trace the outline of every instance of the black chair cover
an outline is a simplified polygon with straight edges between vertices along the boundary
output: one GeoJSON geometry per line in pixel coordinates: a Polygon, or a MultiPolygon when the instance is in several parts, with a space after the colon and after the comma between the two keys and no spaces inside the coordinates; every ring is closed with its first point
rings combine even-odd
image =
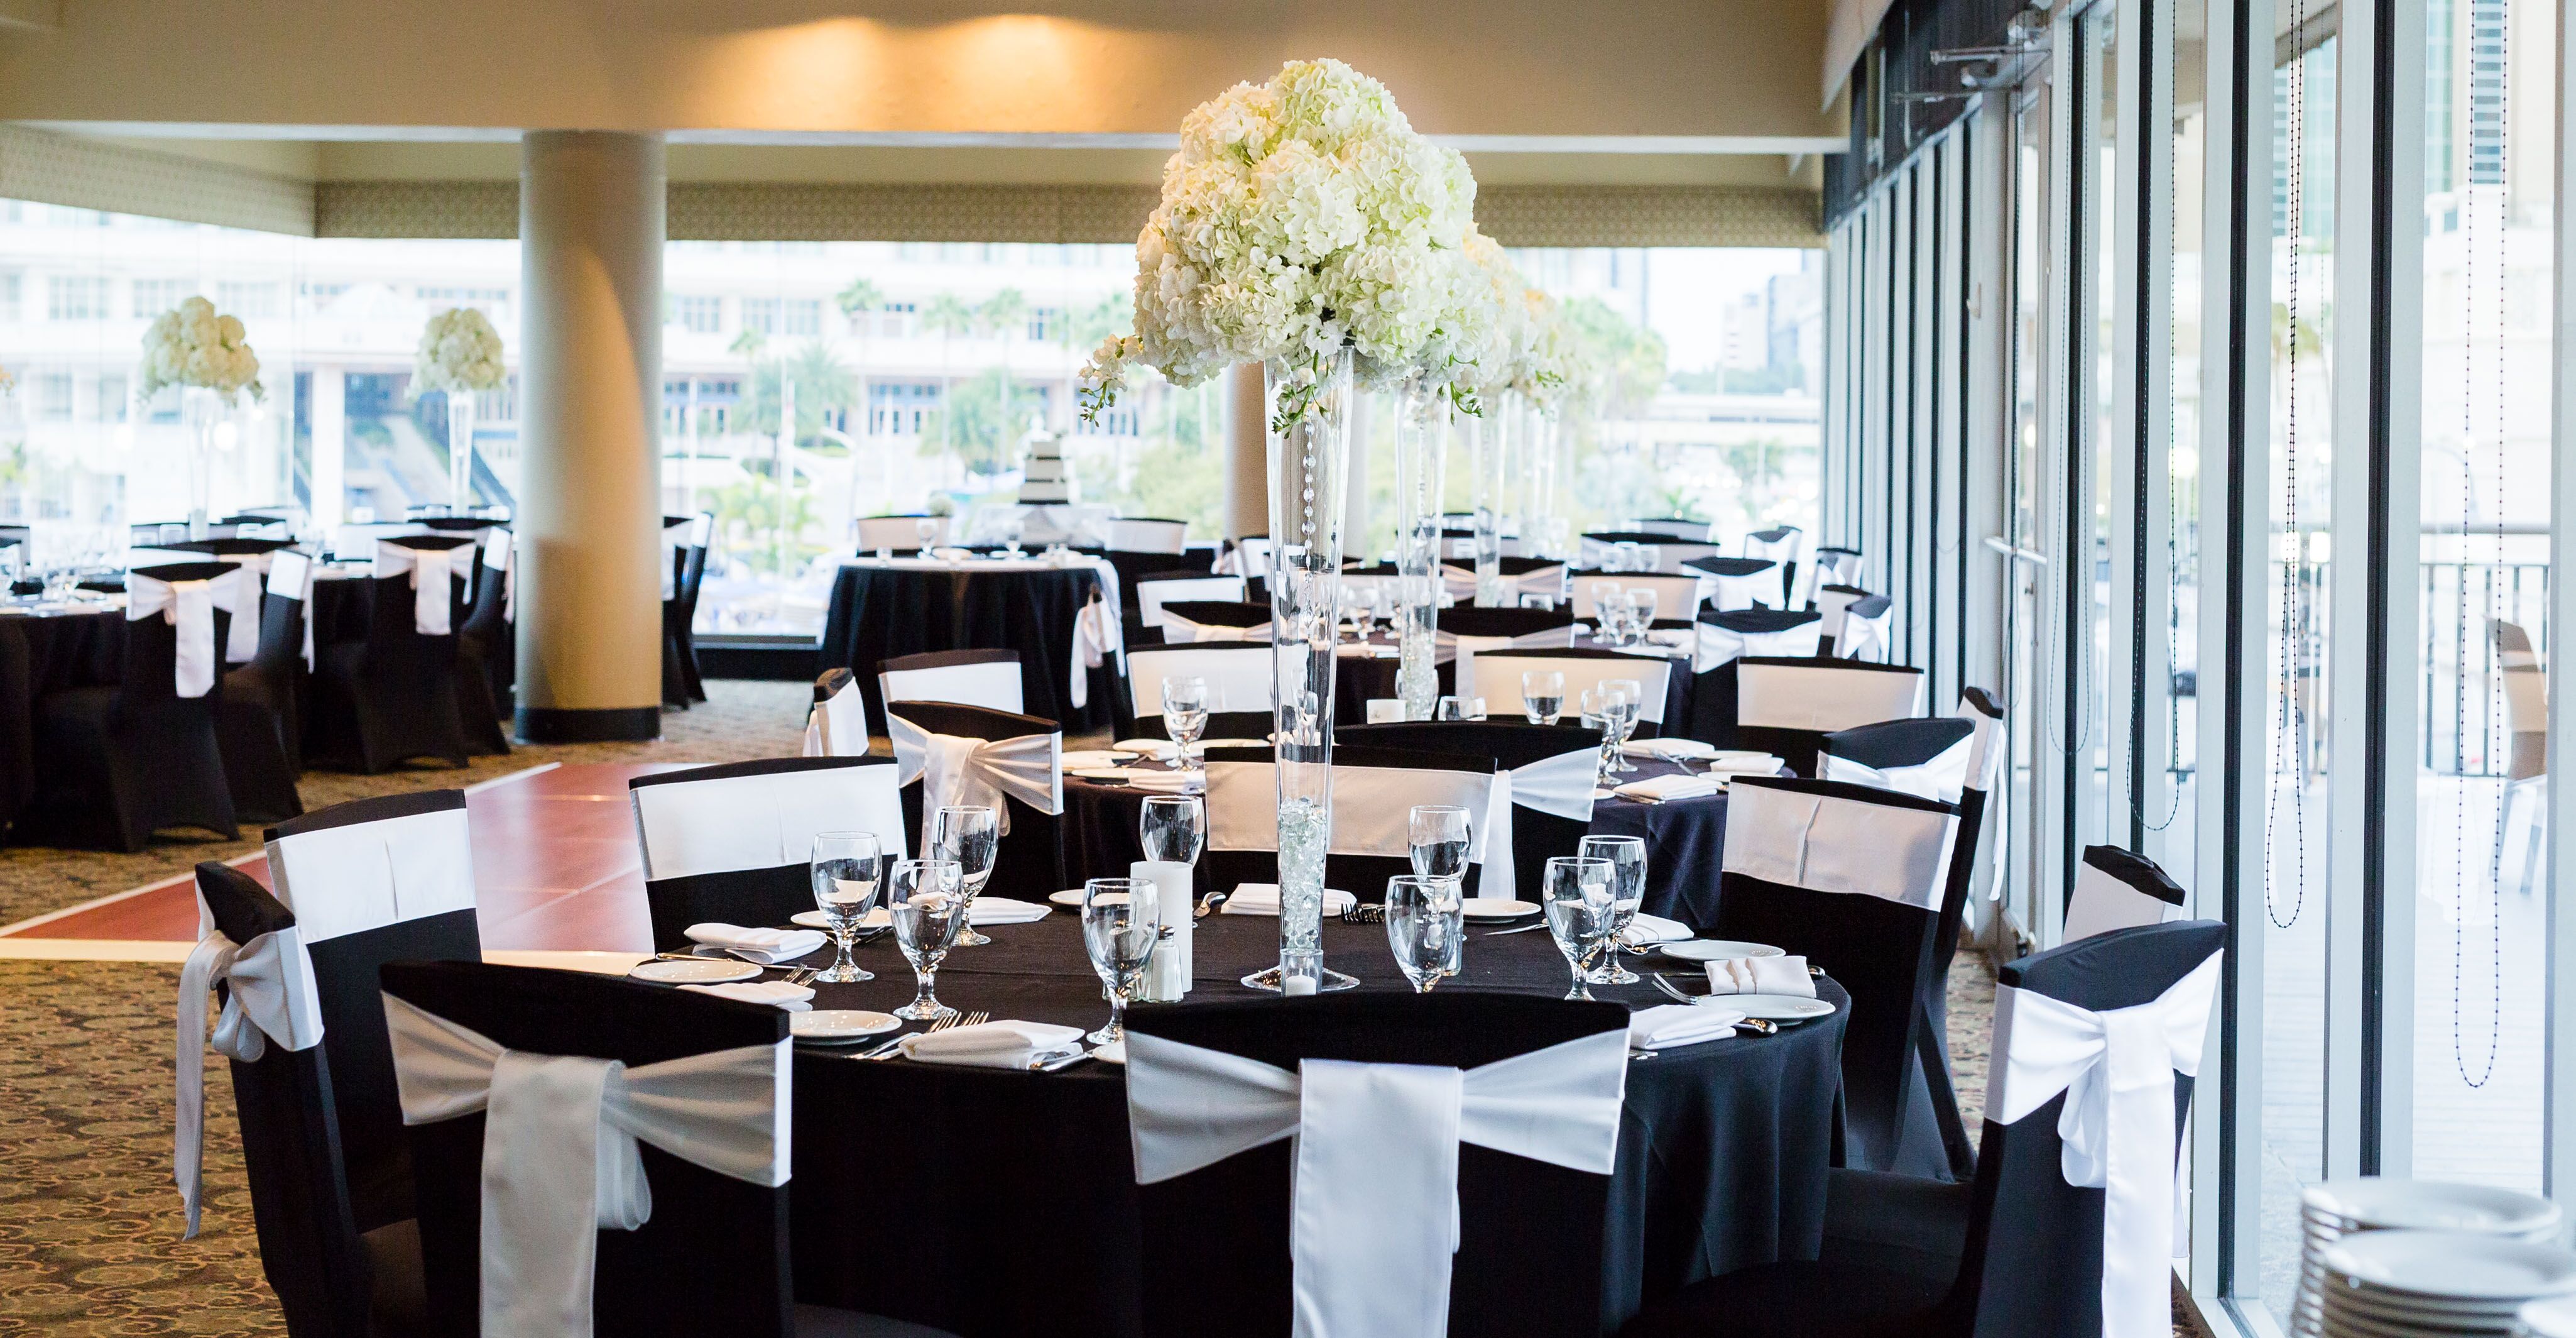
{"type": "Polygon", "coordinates": [[[469,746],[479,755],[507,755],[511,750],[508,734],[500,722],[513,718],[514,699],[515,633],[507,617],[506,568],[478,564],[474,593],[468,614],[457,630],[455,688],[461,727],[469,746]]]}
{"type": "Polygon", "coordinates": [[[1192,600],[1167,602],[1162,606],[1168,616],[1177,616],[1196,624],[1239,628],[1260,626],[1272,622],[1273,609],[1267,603],[1226,601],[1192,600]]]}
{"type": "MultiPolygon", "coordinates": [[[[1577,751],[1598,753],[1600,734],[1573,724],[1532,725],[1522,721],[1462,721],[1458,722],[1409,722],[1337,727],[1336,737],[1342,744],[1364,746],[1374,751],[1491,757],[1499,770],[1509,770],[1577,751]]],[[[1524,900],[1537,900],[1547,858],[1576,855],[1590,824],[1515,804],[1512,816],[1515,895],[1524,900]]]]}
{"type": "MultiPolygon", "coordinates": [[[[1690,718],[1685,725],[1669,730],[1726,749],[1737,748],[1737,659],[1733,658],[1693,675],[1690,718]]],[[[1708,625],[1752,639],[1792,632],[1819,619],[1815,612],[1752,609],[1731,611],[1703,610],[1692,621],[1692,626],[1708,625]]]]}
{"type": "MultiPolygon", "coordinates": [[[[1748,665],[1788,667],[1832,674],[1902,674],[1920,682],[1921,671],[1913,668],[1842,659],[1757,656],[1744,656],[1710,672],[1714,675],[1733,670],[1736,681],[1726,695],[1733,701],[1735,717],[1732,742],[1717,746],[1759,750],[1780,756],[1793,772],[1803,777],[1817,774],[1817,754],[1824,736],[1832,731],[1743,724],[1743,667],[1748,665]]],[[[1911,715],[1911,707],[1902,712],[1879,719],[1904,718],[1911,715]]]]}
{"type": "MultiPolygon", "coordinates": [[[[1627,1010],[1617,1005],[1478,993],[1415,995],[1363,993],[1286,1000],[1136,1006],[1126,1024],[1138,1032],[1294,1070],[1306,1058],[1470,1068],[1627,1026],[1627,1010]]],[[[1602,1257],[1608,1206],[1608,1178],[1462,1144],[1458,1164],[1460,1240],[1451,1283],[1449,1333],[1537,1338],[1600,1334],[1602,1257]]],[[[1143,1255],[1174,1284],[1145,1287],[1143,1333],[1149,1338],[1183,1335],[1286,1335],[1290,1330],[1290,1142],[1283,1139],[1171,1180],[1139,1187],[1143,1255]]]]}
{"type": "MultiPolygon", "coordinates": [[[[1005,794],[1003,803],[1010,829],[1000,838],[994,865],[1004,884],[1050,892],[1065,887],[1062,815],[1042,813],[1017,798],[1005,794]]],[[[1061,729],[1053,720],[961,704],[924,702],[893,703],[890,712],[931,733],[990,741],[1038,734],[1057,735],[1061,751],[1061,729]]],[[[900,791],[908,831],[923,831],[925,793],[918,779],[900,791]]]]}
{"type": "MultiPolygon", "coordinates": [[[[1484,663],[1524,662],[1506,682],[1516,682],[1519,671],[1546,667],[1535,661],[1590,660],[1623,662],[1635,672],[1611,674],[1606,677],[1636,679],[1651,698],[1650,672],[1659,665],[1663,668],[1664,686],[1661,720],[1638,719],[1630,736],[1634,739],[1648,739],[1679,733],[1678,720],[1691,712],[1689,700],[1694,682],[1689,659],[1643,657],[1596,647],[1546,647],[1479,650],[1475,656],[1480,679],[1484,663]]],[[[1576,689],[1569,685],[1563,709],[1569,717],[1578,715],[1576,689]]],[[[1441,628],[1448,631],[1447,618],[1444,612],[1441,628]]],[[[1460,687],[1462,696],[1473,689],[1460,687]]]]}
{"type": "Polygon", "coordinates": [[[305,675],[301,652],[306,605],[303,600],[269,592],[262,603],[259,645],[251,660],[226,672],[216,715],[219,742],[231,795],[239,815],[255,821],[272,822],[300,815],[304,810],[296,785],[302,770],[301,685],[305,675]]]}
{"type": "MultiPolygon", "coordinates": [[[[1466,752],[1430,753],[1407,748],[1336,744],[1332,765],[1337,773],[1347,769],[1433,770],[1490,773],[1498,769],[1494,758],[1466,752]]],[[[1413,872],[1409,856],[1360,855],[1331,852],[1326,856],[1326,888],[1349,892],[1360,902],[1381,902],[1388,878],[1413,872]]],[[[1211,848],[1202,853],[1197,885],[1227,892],[1243,882],[1277,883],[1278,875],[1276,850],[1222,851],[1211,848]]],[[[1209,750],[1208,762],[1241,761],[1275,763],[1271,748],[1209,750]]],[[[1480,892],[1483,863],[1472,863],[1461,883],[1465,897],[1504,894],[1480,892]]],[[[1482,814],[1471,814],[1471,822],[1482,822],[1482,814]]],[[[1514,816],[1516,834],[1520,814],[1514,816]]],[[[1346,731],[1336,728],[1337,739],[1346,731]]]]}
{"type": "MultiPolygon", "coordinates": [[[[1118,738],[1169,738],[1159,711],[1144,715],[1136,714],[1137,695],[1133,660],[1119,684],[1113,711],[1113,737],[1118,738]]],[[[1270,710],[1253,711],[1212,711],[1201,738],[1267,738],[1275,726],[1270,710]]],[[[1197,643],[1177,649],[1231,655],[1270,657],[1276,653],[1269,643],[1218,643],[1197,643]]]]}
{"type": "MultiPolygon", "coordinates": [[[[201,698],[180,697],[176,685],[177,629],[159,616],[126,622],[120,682],[51,692],[38,699],[34,725],[37,789],[14,828],[21,842],[132,852],[144,849],[156,829],[197,826],[232,840],[237,834],[235,810],[215,724],[224,689],[221,675],[201,698]]],[[[140,574],[171,582],[213,579],[239,570],[232,563],[171,563],[137,570],[140,574]]],[[[227,643],[231,615],[220,608],[213,611],[215,654],[227,643]]]]}
{"type": "Polygon", "coordinates": [[[1570,609],[1481,608],[1462,605],[1440,610],[1437,615],[1437,630],[1455,635],[1478,636],[1515,636],[1530,635],[1572,625],[1576,621],[1570,609]]]}
{"type": "MultiPolygon", "coordinates": [[[[457,632],[431,637],[416,630],[414,593],[406,576],[372,579],[367,635],[363,640],[319,649],[315,687],[317,711],[309,732],[317,738],[317,752],[372,775],[413,757],[433,757],[462,768],[470,759],[456,686],[457,632]]],[[[421,549],[462,547],[474,543],[469,537],[406,536],[402,545],[421,549]]],[[[451,615],[451,629],[462,624],[465,612],[460,588],[451,615]]]]}
{"type": "Polygon", "coordinates": [[[695,946],[685,933],[688,926],[711,921],[750,927],[785,928],[793,915],[817,908],[809,864],[800,862],[765,868],[713,872],[645,881],[645,892],[655,952],[685,952],[695,946]]]}
{"type": "MultiPolygon", "coordinates": [[[[1975,1178],[1967,1195],[1948,1198],[1950,1222],[1928,1214],[1917,1225],[1925,1233],[1956,1224],[1961,1263],[1952,1278],[1935,1280],[1884,1265],[1837,1258],[1832,1246],[1821,1261],[1758,1266],[1697,1284],[1642,1313],[1622,1331],[1623,1338],[1694,1338],[1718,1332],[1748,1338],[2099,1338],[2104,1190],[2066,1184],[2057,1127],[2066,1097],[2061,1094],[2011,1125],[1984,1122],[1975,1178]]],[[[2215,921],[2191,921],[2117,931],[2041,953],[2001,968],[1999,983],[2098,1012],[2152,1003],[2223,947],[2226,927],[2215,921]]],[[[1837,1173],[1834,1193],[1904,1188],[1895,1177],[1857,1178],[1837,1173]]],[[[2182,1129],[2193,1080],[2176,1073],[2176,1125],[2182,1129]]],[[[1836,1210],[1856,1218],[1887,1215],[1890,1204],[1854,1203],[1836,1210]]],[[[2011,1038],[1998,1035],[1994,1062],[2002,1063],[2011,1038]]]]}
{"type": "Polygon", "coordinates": [[[682,707],[708,700],[694,644],[694,621],[708,553],[704,546],[682,545],[673,551],[674,596],[663,601],[664,649],[664,705],[682,707]]]}
{"type": "MultiPolygon", "coordinates": [[[[1941,1178],[1951,1173],[1950,1151],[1940,1132],[1943,1120],[1920,1066],[1921,1033],[1938,1014],[1932,1001],[1945,987],[1935,943],[1940,918],[1936,900],[1947,881],[1925,890],[1921,905],[1861,893],[1819,890],[1759,878],[1736,870],[1742,842],[1730,838],[1715,921],[1703,929],[1712,937],[1771,944],[1822,967],[1851,992],[1851,1008],[1842,1055],[1846,1125],[1843,1165],[1941,1178]]],[[[1869,806],[1875,811],[1955,815],[1956,806],[1879,788],[1815,780],[1740,776],[1732,784],[1729,837],[1740,834],[1748,789],[1758,788],[1869,806]]]]}

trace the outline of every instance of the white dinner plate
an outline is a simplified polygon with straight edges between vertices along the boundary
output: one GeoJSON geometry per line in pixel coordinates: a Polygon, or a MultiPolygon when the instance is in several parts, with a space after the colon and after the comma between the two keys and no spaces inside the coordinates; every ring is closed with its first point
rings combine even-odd
{"type": "Polygon", "coordinates": [[[2373,1231],[2347,1237],[2325,1252],[2323,1263],[2330,1272],[2354,1277],[2366,1284],[2425,1297],[2494,1300],[2551,1296],[2576,1291],[2576,1265],[2563,1250],[2541,1243],[2434,1232],[2373,1231]]]}
{"type": "Polygon", "coordinates": [[[628,973],[631,978],[660,983],[681,984],[709,984],[755,979],[764,968],[744,961],[715,958],[686,960],[655,959],[639,963],[628,973]]]}
{"type": "Polygon", "coordinates": [[[1718,996],[1718,1000],[1722,1006],[1743,1012],[1747,1017],[1775,1021],[1800,1021],[1827,1016],[1836,1011],[1836,1005],[1822,999],[1785,995],[1759,994],[1718,996]]]}
{"type": "Polygon", "coordinates": [[[2366,1223],[2374,1229],[2419,1229],[2473,1232],[2486,1235],[2521,1236],[2554,1226],[2561,1214],[2548,1200],[2509,1189],[2460,1183],[2369,1178],[2330,1182],[2307,1189],[2302,1212],[2313,1222],[2321,1216],[2336,1223],[2339,1235],[2352,1223],[2366,1223]]]}
{"type": "Polygon", "coordinates": [[[1066,750],[1060,754],[1059,765],[1066,770],[1084,767],[1108,766],[1118,763],[1127,756],[1107,749],[1066,750]]]}
{"type": "Polygon", "coordinates": [[[1632,757],[1657,757],[1669,760],[1702,759],[1718,756],[1719,750],[1703,741],[1684,738],[1659,738],[1633,742],[1623,745],[1623,754],[1632,757]]]}
{"type": "Polygon", "coordinates": [[[1108,749],[1113,752],[1144,755],[1158,755],[1170,750],[1173,746],[1168,739],[1137,738],[1114,742],[1108,749]]]}
{"type": "Polygon", "coordinates": [[[900,1020],[887,1013],[864,1010],[830,1009],[790,1014],[791,1036],[796,1040],[824,1044],[849,1042],[895,1030],[901,1025],[900,1020]]]}
{"type": "Polygon", "coordinates": [[[1219,738],[1202,740],[1194,751],[1222,748],[1245,748],[1266,749],[1272,745],[1265,739],[1241,738],[1219,738]]]}
{"type": "Polygon", "coordinates": [[[1094,767],[1085,766],[1071,769],[1067,773],[1078,778],[1103,781],[1123,781],[1128,779],[1130,772],[1125,768],[1112,766],[1094,767]]]}
{"type": "Polygon", "coordinates": [[[1084,889],[1069,889],[1050,894],[1048,900],[1054,904],[1079,910],[1083,903],[1084,889]]]}
{"type": "Polygon", "coordinates": [[[1657,949],[1665,955],[1682,960],[1700,962],[1744,958],[1785,956],[1784,950],[1774,946],[1752,942],[1725,940],[1692,939],[1658,944],[1657,949]]]}
{"type": "Polygon", "coordinates": [[[1542,908],[1536,903],[1515,899],[1478,897],[1462,899],[1463,916],[1470,921],[1502,921],[1521,918],[1539,912],[1542,908]]]}
{"type": "MultiPolygon", "coordinates": [[[[829,932],[831,926],[827,917],[819,909],[795,913],[790,921],[797,926],[829,932]]],[[[885,907],[880,906],[873,909],[859,921],[859,929],[888,927],[891,922],[885,907]]]]}

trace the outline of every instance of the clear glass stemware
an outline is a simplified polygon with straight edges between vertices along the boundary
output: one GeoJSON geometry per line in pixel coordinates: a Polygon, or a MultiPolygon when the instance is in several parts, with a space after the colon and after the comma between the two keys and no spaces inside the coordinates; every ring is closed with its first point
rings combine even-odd
{"type": "Polygon", "coordinates": [[[1185,787],[1198,788],[1187,778],[1192,766],[1192,749],[1208,726],[1210,713],[1208,688],[1203,678],[1193,676],[1164,680],[1162,712],[1167,734],[1176,746],[1175,767],[1183,773],[1185,787]]]}
{"type": "Polygon", "coordinates": [[[1199,795],[1150,795],[1144,799],[1139,822],[1139,832],[1144,858],[1149,861],[1195,865],[1204,848],[1205,830],[1204,804],[1199,795]]]}
{"type": "Polygon", "coordinates": [[[1573,979],[1567,1000],[1592,1000],[1588,987],[1613,940],[1617,914],[1615,907],[1615,873],[1609,861],[1597,858],[1551,857],[1543,868],[1542,899],[1550,934],[1569,964],[1573,979]]]}
{"type": "Polygon", "coordinates": [[[954,947],[982,946],[992,941],[971,927],[971,906],[991,877],[998,849],[999,813],[990,806],[944,806],[934,813],[929,847],[924,853],[925,857],[954,862],[961,868],[962,886],[967,918],[954,947]]]}
{"type": "Polygon", "coordinates": [[[833,964],[813,979],[826,983],[849,983],[874,979],[873,974],[857,966],[851,958],[856,932],[876,900],[883,874],[881,846],[875,833],[844,831],[818,833],[813,841],[809,862],[812,890],[837,949],[833,964]]]}
{"type": "Polygon", "coordinates": [[[1613,901],[1615,915],[1613,948],[1603,954],[1602,964],[1591,980],[1599,984],[1630,984],[1642,979],[1620,963],[1617,948],[1625,943],[1625,936],[1641,905],[1648,872],[1648,858],[1644,839],[1634,836],[1587,836],[1579,843],[1578,856],[1602,859],[1610,863],[1615,871],[1613,901]]]}
{"type": "Polygon", "coordinates": [[[1086,1037],[1097,1046],[1123,1042],[1123,1014],[1164,932],[1157,916],[1147,913],[1149,881],[1129,878],[1097,878],[1086,881],[1081,912],[1083,939],[1087,955],[1111,998],[1111,1018],[1107,1025],[1086,1037]]]}
{"type": "Polygon", "coordinates": [[[1386,921],[1390,949],[1402,973],[1417,992],[1428,993],[1440,979],[1458,975],[1462,969],[1463,901],[1455,884],[1446,879],[1416,875],[1399,875],[1389,879],[1385,895],[1386,921]]]}
{"type": "Polygon", "coordinates": [[[967,920],[967,901],[962,891],[962,871],[956,862],[945,860],[904,860],[896,862],[888,878],[889,914],[897,944],[916,974],[917,990],[914,1000],[893,1010],[895,1016],[911,1020],[937,1020],[957,1013],[935,997],[935,974],[967,920]]]}
{"type": "Polygon", "coordinates": [[[1446,805],[1417,805],[1409,813],[1409,851],[1414,874],[1451,884],[1453,889],[1461,886],[1469,863],[1472,838],[1470,814],[1465,808],[1446,805]]]}
{"type": "Polygon", "coordinates": [[[1641,712],[1642,690],[1637,680],[1613,679],[1604,682],[1605,755],[1608,772],[1620,774],[1635,772],[1636,768],[1626,762],[1623,749],[1633,734],[1641,712]]]}
{"type": "Polygon", "coordinates": [[[1522,678],[1522,689],[1525,715],[1528,722],[1534,724],[1555,725],[1561,716],[1564,699],[1564,677],[1560,671],[1524,671],[1522,678]]]}

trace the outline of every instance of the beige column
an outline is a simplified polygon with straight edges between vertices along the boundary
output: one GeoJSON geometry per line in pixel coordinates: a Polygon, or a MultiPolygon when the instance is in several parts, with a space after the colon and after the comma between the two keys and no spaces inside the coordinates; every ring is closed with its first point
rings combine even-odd
{"type": "Polygon", "coordinates": [[[648,739],[659,735],[661,694],[660,525],[661,274],[665,226],[665,152],[659,135],[539,130],[523,137],[520,233],[522,252],[521,484],[515,521],[517,557],[518,734],[530,742],[648,739]]]}
{"type": "Polygon", "coordinates": [[[1225,513],[1228,538],[1268,534],[1266,407],[1263,370],[1258,363],[1237,364],[1227,376],[1231,401],[1225,513]]]}

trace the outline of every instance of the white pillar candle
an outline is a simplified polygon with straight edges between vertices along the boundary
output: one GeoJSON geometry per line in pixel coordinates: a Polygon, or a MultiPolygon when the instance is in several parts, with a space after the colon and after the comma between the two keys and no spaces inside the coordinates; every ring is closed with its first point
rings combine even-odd
{"type": "Polygon", "coordinates": [[[1193,922],[1192,865],[1178,862],[1140,861],[1131,864],[1130,877],[1153,884],[1152,898],[1161,922],[1173,932],[1154,949],[1138,998],[1146,1001],[1169,1002],[1181,1000],[1191,988],[1193,922]]]}

